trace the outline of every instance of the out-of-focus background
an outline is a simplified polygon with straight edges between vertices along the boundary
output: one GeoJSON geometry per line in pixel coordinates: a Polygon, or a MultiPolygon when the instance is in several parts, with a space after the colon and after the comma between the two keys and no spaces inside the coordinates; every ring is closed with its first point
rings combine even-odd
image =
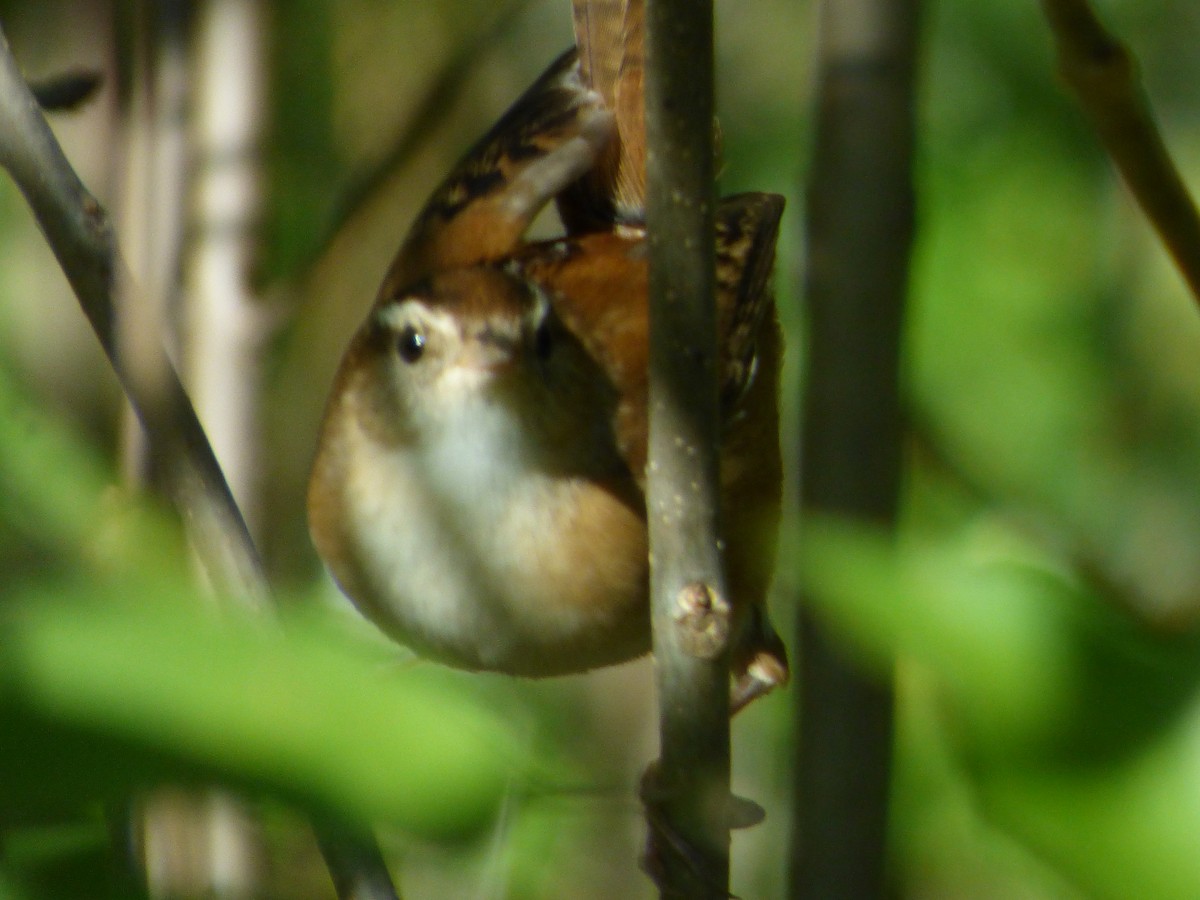
{"type": "MultiPolygon", "coordinates": [[[[234,640],[144,610],[175,609],[191,565],[170,519],[116,489],[140,471],[138,441],[109,368],[17,189],[0,177],[0,770],[0,897],[128,896],[121,852],[162,860],[193,840],[222,862],[229,895],[304,897],[332,895],[298,809],[322,805],[387,821],[382,838],[406,897],[638,897],[653,893],[636,866],[642,827],[633,785],[656,748],[651,668],[646,661],[591,675],[534,684],[445,671],[410,659],[343,614],[306,538],[302,490],[332,369],[418,206],[450,164],[572,38],[566,0],[346,0],[127,2],[2,0],[0,22],[22,69],[32,81],[80,68],[104,75],[94,99],[50,121],[85,183],[114,215],[126,261],[164,323],[286,605],[283,645],[247,626],[234,640]],[[393,708],[361,697],[378,680],[429,734],[368,730],[393,708]],[[439,778],[387,794],[388,773],[403,771],[407,753],[440,758],[439,778]],[[186,837],[162,823],[191,818],[211,820],[186,837]],[[240,848],[221,857],[215,833],[235,835],[240,848]],[[232,774],[237,801],[207,786],[232,774]]],[[[1183,751],[1197,732],[1195,627],[1200,598],[1200,314],[1054,74],[1050,36],[1034,2],[930,3],[925,16],[917,183],[919,229],[906,331],[905,400],[912,432],[900,545],[918,549],[898,561],[849,543],[868,604],[834,620],[853,644],[898,673],[899,706],[891,863],[898,894],[916,898],[1194,896],[1200,793],[1183,751]]],[[[717,20],[723,191],[771,190],[789,197],[776,284],[790,345],[786,448],[793,446],[804,343],[800,295],[815,3],[721,0],[717,20]]],[[[1183,0],[1107,0],[1097,9],[1140,57],[1145,85],[1187,181],[1200,184],[1200,9],[1183,0]]],[[[785,895],[792,698],[785,692],[758,703],[735,721],[735,789],[766,807],[766,823],[734,836],[734,892],[746,898],[785,895]]],[[[802,538],[786,529],[774,609],[785,630],[793,620],[802,538]]],[[[815,591],[836,598],[848,580],[828,572],[815,591]]]]}

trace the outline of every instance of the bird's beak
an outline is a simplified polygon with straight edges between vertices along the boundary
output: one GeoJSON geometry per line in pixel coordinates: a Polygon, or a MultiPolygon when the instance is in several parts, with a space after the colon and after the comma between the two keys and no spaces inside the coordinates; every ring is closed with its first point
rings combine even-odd
{"type": "Polygon", "coordinates": [[[465,368],[494,375],[501,375],[515,368],[520,358],[521,349],[516,342],[504,336],[486,333],[466,343],[459,358],[459,364],[465,368]]]}

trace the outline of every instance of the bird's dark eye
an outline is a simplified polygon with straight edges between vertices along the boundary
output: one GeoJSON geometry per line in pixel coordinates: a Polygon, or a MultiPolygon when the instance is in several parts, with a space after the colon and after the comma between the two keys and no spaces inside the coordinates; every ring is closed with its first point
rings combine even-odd
{"type": "Polygon", "coordinates": [[[548,322],[544,321],[538,327],[534,336],[534,351],[538,359],[545,361],[550,357],[553,349],[554,339],[548,322]]]}
{"type": "Polygon", "coordinates": [[[397,337],[396,347],[401,359],[410,364],[419,360],[424,352],[426,340],[424,334],[413,326],[407,325],[402,328],[397,337]]]}

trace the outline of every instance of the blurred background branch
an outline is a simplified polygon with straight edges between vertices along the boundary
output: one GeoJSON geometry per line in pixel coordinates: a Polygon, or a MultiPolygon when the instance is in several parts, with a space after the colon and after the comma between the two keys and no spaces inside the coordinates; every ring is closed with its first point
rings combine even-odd
{"type": "MultiPolygon", "coordinates": [[[[184,519],[192,528],[196,546],[214,584],[253,609],[261,610],[267,601],[268,589],[255,546],[202,426],[162,344],[164,330],[145,328],[145,320],[160,325],[167,320],[162,302],[150,309],[126,272],[107,213],[80,182],[41,115],[0,30],[0,160],[27,199],[146,430],[148,456],[184,519]],[[123,287],[122,315],[118,317],[114,296],[118,279],[123,287]],[[115,323],[141,319],[140,325],[122,333],[115,323]]],[[[170,825],[197,824],[196,814],[180,815],[177,803],[150,813],[143,838],[151,890],[176,893],[189,883],[193,890],[240,891],[251,889],[247,874],[231,864],[229,856],[214,861],[205,888],[179,873],[174,852],[181,841],[170,825]],[[170,846],[159,847],[158,839],[165,838],[170,846]]],[[[340,850],[330,858],[338,886],[358,900],[396,897],[381,856],[371,838],[361,838],[352,854],[343,839],[327,845],[340,850]]],[[[154,220],[144,235],[155,243],[144,263],[162,277],[150,280],[164,297],[178,278],[170,218],[177,214],[179,192],[146,203],[146,209],[161,210],[168,221],[154,220]]],[[[215,837],[210,844],[227,848],[240,859],[248,854],[249,833],[230,798],[213,798],[200,813],[208,828],[232,828],[232,842],[215,837]]],[[[164,168],[169,181],[180,176],[169,134],[165,140],[150,140],[147,145],[170,154],[164,168]]],[[[182,113],[177,82],[157,97],[170,103],[165,121],[173,124],[182,113]]],[[[242,258],[231,262],[235,283],[247,277],[242,258]]],[[[164,78],[179,77],[169,66],[183,62],[170,59],[164,78]]],[[[157,175],[159,168],[142,160],[141,169],[157,175]]],[[[180,43],[167,41],[162,47],[182,51],[180,43]]],[[[243,432],[228,438],[248,442],[243,432]]]]}
{"type": "Polygon", "coordinates": [[[266,582],[247,530],[186,393],[161,344],[161,336],[147,343],[148,353],[128,354],[119,347],[113,298],[116,281],[127,278],[117,250],[113,228],[105,211],[78,179],[38,109],[0,31],[0,160],[25,196],[99,340],[141,418],[153,448],[153,458],[178,508],[184,513],[214,582],[251,605],[264,603],[266,582]]]}
{"type": "MultiPolygon", "coordinates": [[[[118,345],[127,363],[135,353],[143,360],[136,365],[151,371],[164,364],[156,358],[165,351],[178,360],[180,345],[181,280],[185,223],[188,213],[188,163],[189,49],[192,19],[190,3],[141,0],[124,6],[126,65],[118,96],[122,111],[117,158],[118,195],[113,205],[114,226],[120,236],[122,265],[128,265],[129,275],[118,280],[113,300],[118,311],[118,345]]],[[[193,794],[171,788],[146,791],[122,806],[120,832],[131,835],[129,856],[149,893],[196,893],[208,887],[225,892],[248,889],[253,883],[254,836],[232,796],[213,790],[193,794]]],[[[150,444],[135,406],[127,400],[122,407],[119,457],[125,483],[138,491],[150,485],[165,486],[156,476],[152,455],[161,449],[150,444]]]]}
{"type": "Polygon", "coordinates": [[[1086,0],[1042,0],[1042,8],[1056,40],[1059,74],[1075,94],[1092,127],[1181,272],[1195,300],[1200,304],[1200,215],[1163,140],[1147,98],[1138,81],[1138,65],[1126,46],[1105,29],[1086,0]]]}
{"type": "MultiPolygon", "coordinates": [[[[900,354],[914,227],[915,86],[919,3],[915,0],[826,0],[819,7],[814,151],[807,177],[807,359],[800,458],[801,515],[835,514],[894,527],[901,503],[902,436],[900,354]]],[[[884,873],[893,735],[893,689],[888,677],[863,670],[829,634],[810,608],[802,608],[798,633],[800,668],[797,691],[792,896],[801,898],[874,897],[886,895],[884,873]]]]}

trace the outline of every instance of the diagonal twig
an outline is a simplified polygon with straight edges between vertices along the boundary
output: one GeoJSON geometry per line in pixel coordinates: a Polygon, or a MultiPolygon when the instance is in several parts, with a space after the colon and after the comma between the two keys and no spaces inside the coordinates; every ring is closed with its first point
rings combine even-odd
{"type": "Polygon", "coordinates": [[[361,830],[349,830],[331,822],[314,822],[314,829],[320,849],[340,900],[400,900],[399,892],[394,885],[378,844],[373,835],[361,830]]]}
{"type": "Polygon", "coordinates": [[[1105,29],[1086,0],[1042,0],[1043,12],[1055,37],[1060,75],[1071,88],[1104,147],[1181,272],[1194,298],[1200,304],[1200,215],[1166,147],[1138,78],[1136,61],[1126,46],[1105,29]]]}
{"type": "MultiPolygon", "coordinates": [[[[160,469],[171,498],[190,529],[208,574],[216,585],[259,610],[268,607],[268,587],[259,556],[194,409],[160,341],[127,357],[120,346],[114,297],[119,282],[128,290],[131,286],[108,214],[80,181],[55,138],[21,75],[0,27],[0,161],[24,195],[146,431],[151,458],[160,469]]],[[[397,896],[374,838],[358,834],[350,844],[343,836],[323,838],[323,846],[330,851],[328,862],[342,897],[358,900],[391,900],[397,896]]]]}
{"type": "Polygon", "coordinates": [[[128,365],[119,344],[114,295],[118,282],[130,283],[108,214],[82,184],[60,148],[19,71],[3,34],[0,30],[0,165],[7,170],[25,197],[123,387],[139,415],[172,498],[192,530],[206,568],[216,584],[259,607],[265,605],[266,583],[257,553],[193,407],[160,342],[152,354],[138,354],[138,365],[128,365]]]}

